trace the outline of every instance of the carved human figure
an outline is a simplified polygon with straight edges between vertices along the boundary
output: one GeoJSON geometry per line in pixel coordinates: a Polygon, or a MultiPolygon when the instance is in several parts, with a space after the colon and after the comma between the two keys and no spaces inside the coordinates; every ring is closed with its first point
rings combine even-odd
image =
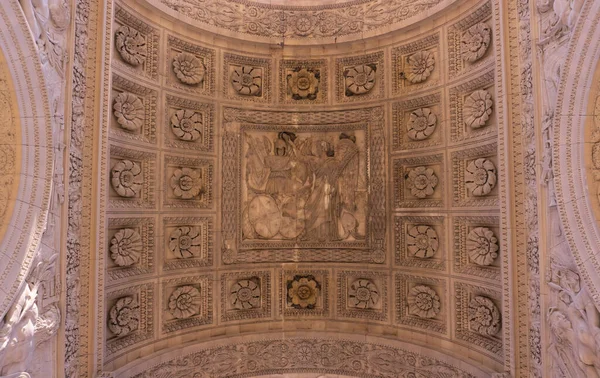
{"type": "Polygon", "coordinates": [[[560,20],[562,24],[572,29],[578,17],[584,2],[584,0],[554,0],[553,6],[553,10],[560,20]]]}

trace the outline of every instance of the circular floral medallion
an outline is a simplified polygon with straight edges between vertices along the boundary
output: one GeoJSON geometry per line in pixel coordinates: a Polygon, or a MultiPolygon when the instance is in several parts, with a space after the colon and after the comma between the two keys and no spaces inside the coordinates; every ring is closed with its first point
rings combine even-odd
{"type": "Polygon", "coordinates": [[[348,290],[348,306],[361,309],[369,309],[373,308],[378,304],[380,295],[375,284],[370,279],[356,279],[350,286],[348,290]]]}
{"type": "Polygon", "coordinates": [[[471,330],[486,336],[494,336],[499,332],[501,325],[500,321],[501,317],[500,313],[498,309],[491,299],[481,296],[474,296],[469,303],[469,323],[471,330]]]}
{"type": "Polygon", "coordinates": [[[319,77],[311,70],[304,68],[293,71],[290,75],[287,76],[288,87],[292,95],[292,98],[297,100],[306,99],[314,100],[318,91],[319,77]]]}
{"type": "Polygon", "coordinates": [[[433,133],[436,127],[437,122],[437,118],[430,108],[420,108],[411,112],[407,125],[408,132],[407,133],[408,137],[413,140],[418,141],[426,139],[433,133]]]}
{"type": "Polygon", "coordinates": [[[491,29],[487,24],[482,22],[472,26],[463,34],[461,43],[462,43],[461,51],[463,59],[472,63],[483,57],[489,46],[491,39],[491,29]]]}
{"type": "Polygon", "coordinates": [[[142,244],[141,237],[137,231],[129,228],[118,230],[111,240],[111,244],[110,248],[111,254],[111,259],[119,266],[130,266],[139,261],[142,250],[142,244]]]}
{"type": "Polygon", "coordinates": [[[434,68],[435,64],[435,59],[433,53],[428,51],[420,51],[408,57],[408,69],[406,75],[406,77],[410,82],[415,84],[423,82],[430,76],[434,68]]]}
{"type": "Polygon", "coordinates": [[[302,15],[302,14],[295,18],[294,23],[295,28],[294,28],[297,35],[305,36],[306,35],[310,34],[313,28],[313,22],[311,17],[307,15],[302,15]]]}
{"type": "Polygon", "coordinates": [[[202,83],[204,80],[206,72],[205,66],[199,58],[192,54],[185,52],[180,52],[173,59],[173,69],[177,77],[183,84],[194,85],[202,83]]]}
{"type": "Polygon", "coordinates": [[[497,239],[491,229],[484,227],[477,227],[472,229],[467,236],[466,245],[467,250],[470,260],[476,264],[483,266],[490,266],[498,256],[498,252],[499,248],[497,239]]]}
{"type": "Polygon", "coordinates": [[[483,90],[477,90],[470,94],[465,100],[463,110],[463,116],[465,125],[475,129],[485,126],[492,112],[493,103],[491,95],[487,90],[481,89],[483,90]]]}
{"type": "Polygon", "coordinates": [[[170,119],[172,132],[180,139],[186,141],[195,141],[201,139],[203,127],[203,115],[193,110],[181,109],[175,112],[170,119]]]}
{"type": "Polygon", "coordinates": [[[129,160],[121,160],[112,167],[111,174],[111,183],[113,188],[119,196],[129,198],[135,197],[139,194],[142,187],[143,179],[140,165],[129,160]]]}
{"type": "Polygon", "coordinates": [[[291,303],[291,306],[297,309],[314,309],[317,302],[317,299],[320,293],[321,285],[315,280],[314,276],[295,276],[293,280],[288,282],[287,289],[288,287],[288,302],[291,303]]]}
{"type": "Polygon", "coordinates": [[[124,336],[138,329],[139,323],[139,307],[134,298],[130,296],[119,298],[117,301],[110,309],[108,323],[109,330],[117,336],[124,336]]]}
{"type": "Polygon", "coordinates": [[[484,196],[490,193],[495,186],[497,181],[496,168],[493,162],[484,158],[479,158],[467,164],[465,175],[465,181],[467,189],[470,190],[473,196],[484,196]]]}
{"type": "Polygon", "coordinates": [[[201,176],[199,172],[193,169],[185,167],[184,168],[176,169],[171,177],[171,187],[175,196],[182,199],[191,199],[199,195],[202,190],[201,180],[201,176]]]}
{"type": "Polygon", "coordinates": [[[117,118],[117,122],[120,126],[122,128],[129,131],[137,131],[142,127],[144,120],[144,105],[140,98],[133,94],[127,92],[123,92],[118,94],[115,98],[113,106],[113,115],[117,118]]]}
{"type": "Polygon", "coordinates": [[[231,77],[231,82],[234,89],[241,95],[256,96],[260,96],[262,92],[262,69],[250,66],[234,67],[231,77]]]}
{"type": "Polygon", "coordinates": [[[170,296],[168,306],[169,311],[176,319],[185,319],[200,313],[201,297],[199,290],[197,288],[188,285],[177,288],[170,296]]]}
{"type": "Polygon", "coordinates": [[[438,185],[438,180],[437,176],[432,169],[424,166],[420,166],[413,169],[409,172],[406,178],[408,185],[412,195],[420,199],[430,196],[434,193],[434,188],[438,185]]]}
{"type": "Polygon", "coordinates": [[[120,26],[115,33],[115,45],[119,54],[124,61],[134,66],[138,66],[144,62],[146,58],[146,42],[144,37],[136,30],[127,26],[120,26]]]}
{"type": "Polygon", "coordinates": [[[238,281],[231,286],[230,293],[230,301],[234,308],[241,310],[251,309],[260,307],[260,303],[261,291],[256,279],[244,279],[238,281]]]}
{"type": "Polygon", "coordinates": [[[199,227],[183,226],[172,231],[169,236],[169,249],[176,257],[184,259],[187,258],[198,257],[201,255],[202,241],[201,231],[199,227]]]}
{"type": "Polygon", "coordinates": [[[425,225],[416,225],[409,228],[407,232],[407,248],[409,256],[420,258],[429,258],[435,255],[439,246],[439,242],[437,233],[432,226],[425,225]]]}
{"type": "Polygon", "coordinates": [[[407,300],[409,314],[424,318],[433,318],[440,313],[440,299],[436,292],[430,287],[423,285],[419,285],[410,289],[407,300]]]}
{"type": "Polygon", "coordinates": [[[344,71],[345,84],[347,92],[347,94],[354,95],[360,95],[368,92],[375,86],[376,76],[376,65],[357,65],[349,68],[344,71]]]}

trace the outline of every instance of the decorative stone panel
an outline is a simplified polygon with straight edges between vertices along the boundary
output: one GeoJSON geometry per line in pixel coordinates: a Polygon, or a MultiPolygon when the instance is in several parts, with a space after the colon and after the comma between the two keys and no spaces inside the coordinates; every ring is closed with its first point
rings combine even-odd
{"type": "Polygon", "coordinates": [[[488,137],[497,133],[496,106],[496,96],[494,82],[494,71],[489,71],[474,79],[449,88],[450,122],[450,139],[452,143],[456,143],[461,142],[488,137]]]}
{"type": "Polygon", "coordinates": [[[106,312],[105,325],[106,344],[105,342],[106,353],[106,357],[108,361],[112,360],[117,353],[125,351],[141,343],[154,337],[154,288],[152,283],[146,283],[146,284],[130,286],[126,288],[108,292],[106,296],[105,306],[106,312]],[[109,329],[108,323],[115,320],[119,315],[119,310],[130,311],[130,309],[123,309],[122,306],[117,306],[117,302],[123,298],[131,298],[133,307],[129,316],[122,314],[118,321],[123,326],[123,322],[134,323],[126,334],[119,336],[109,329]]]}
{"type": "Polygon", "coordinates": [[[384,52],[381,51],[361,56],[349,57],[340,58],[336,59],[336,75],[335,82],[337,102],[354,102],[358,101],[363,102],[369,100],[383,98],[385,91],[384,56],[384,52]]]}
{"type": "Polygon", "coordinates": [[[105,260],[107,265],[107,275],[109,281],[118,280],[130,277],[154,273],[155,271],[155,243],[156,221],[154,217],[138,217],[118,218],[114,217],[108,219],[108,226],[107,239],[110,243],[106,249],[108,256],[105,260]],[[126,244],[133,250],[125,251],[132,255],[130,260],[126,261],[126,265],[120,264],[113,256],[118,256],[123,252],[119,247],[119,242],[126,244]],[[128,240],[121,240],[120,235],[126,238],[130,235],[125,234],[122,230],[132,230],[127,234],[132,234],[139,238],[136,244],[132,246],[128,240]]]}
{"type": "Polygon", "coordinates": [[[318,60],[283,60],[279,61],[280,80],[279,87],[279,102],[282,103],[298,105],[313,104],[324,104],[328,102],[328,62],[325,58],[318,60]]]}
{"type": "Polygon", "coordinates": [[[397,209],[406,208],[416,208],[420,207],[427,208],[442,207],[444,202],[444,163],[443,154],[405,158],[400,158],[392,160],[394,186],[395,206],[397,209]]]}
{"type": "MultiPolygon", "coordinates": [[[[145,209],[154,209],[156,205],[155,180],[155,176],[156,154],[140,150],[111,145],[110,148],[110,155],[107,174],[108,176],[109,207],[114,210],[145,209]],[[115,184],[119,175],[118,168],[122,166],[124,161],[132,162],[134,166],[134,174],[140,182],[139,190],[135,191],[135,194],[129,197],[124,197],[117,193],[115,184]]],[[[128,165],[125,169],[129,169],[128,165]]]]}
{"type": "Polygon", "coordinates": [[[500,178],[498,170],[497,153],[497,145],[495,142],[490,144],[484,145],[478,147],[456,151],[451,154],[452,158],[453,192],[453,206],[462,207],[466,207],[497,206],[499,201],[498,196],[499,182],[500,178]],[[472,171],[475,178],[469,176],[468,171],[472,171]],[[472,184],[467,185],[468,178],[472,184]],[[490,165],[486,162],[491,162],[493,167],[490,165]],[[483,170],[487,171],[485,176],[483,170]],[[481,171],[481,176],[477,173],[481,171]],[[482,195],[473,194],[478,193],[482,195]]]}
{"type": "Polygon", "coordinates": [[[221,313],[220,318],[222,322],[237,321],[265,318],[270,318],[272,315],[272,310],[271,271],[245,271],[241,272],[222,273],[221,278],[221,313]]]}
{"type": "Polygon", "coordinates": [[[164,126],[164,139],[165,147],[175,149],[188,149],[203,152],[214,152],[215,105],[212,103],[205,103],[191,100],[167,94],[165,95],[164,126]]]}
{"type": "Polygon", "coordinates": [[[163,208],[185,208],[208,209],[213,208],[213,169],[214,165],[213,160],[188,158],[171,155],[165,155],[164,160],[163,208]]]}
{"type": "Polygon", "coordinates": [[[437,86],[441,83],[441,73],[443,69],[443,64],[440,53],[439,41],[440,37],[439,32],[418,40],[398,47],[393,47],[391,51],[392,59],[392,95],[395,96],[405,94],[430,88],[437,86]]]}
{"type": "MultiPolygon", "coordinates": [[[[502,315],[501,297],[500,292],[477,285],[472,285],[461,282],[454,282],[455,312],[455,323],[454,337],[457,341],[477,350],[491,357],[499,362],[503,362],[502,333],[501,327],[498,332],[493,336],[485,335],[475,331],[470,325],[470,320],[469,305],[474,298],[480,296],[490,299],[502,315]]],[[[495,320],[488,316],[488,321],[492,322],[495,320]]],[[[500,327],[505,320],[500,318],[500,327]]],[[[471,315],[474,315],[472,310],[471,315]]]]}
{"type": "Polygon", "coordinates": [[[329,284],[330,270],[282,270],[279,274],[280,279],[279,286],[279,293],[280,303],[278,312],[280,316],[304,318],[309,317],[328,317],[330,313],[329,302],[329,284]]]}
{"type": "Polygon", "coordinates": [[[158,104],[157,99],[158,94],[157,90],[138,84],[119,75],[113,73],[113,83],[111,92],[110,107],[110,135],[121,140],[128,140],[155,144],[157,131],[156,122],[158,104]]]}
{"type": "Polygon", "coordinates": [[[397,266],[410,267],[443,271],[447,269],[446,263],[447,259],[447,247],[445,231],[445,218],[441,216],[404,216],[394,215],[394,244],[395,262],[397,266]]]}
{"type": "Polygon", "coordinates": [[[384,322],[388,320],[388,279],[389,275],[387,272],[365,271],[349,271],[343,270],[337,272],[337,309],[336,316],[344,318],[360,318],[373,321],[382,321],[384,322]]]}
{"type": "Polygon", "coordinates": [[[396,152],[421,148],[439,146],[444,143],[445,128],[444,111],[440,93],[434,93],[428,95],[393,103],[392,109],[392,129],[393,133],[392,146],[392,150],[396,152]]]}
{"type": "Polygon", "coordinates": [[[213,275],[207,275],[189,276],[162,280],[161,285],[161,303],[160,307],[161,319],[161,334],[167,334],[184,330],[196,329],[202,326],[213,324],[213,294],[212,283],[214,279],[213,275]],[[177,300],[181,294],[193,298],[193,302],[177,300]],[[181,313],[176,310],[184,307],[188,312],[181,313]]]}
{"type": "Polygon", "coordinates": [[[211,215],[206,217],[165,217],[162,219],[163,229],[163,270],[168,271],[191,268],[211,266],[213,264],[214,242],[214,219],[211,215]]]}
{"type": "Polygon", "coordinates": [[[115,7],[113,31],[115,31],[112,37],[114,49],[112,64],[119,69],[154,80],[158,80],[158,52],[160,44],[159,30],[132,15],[116,3],[115,7]],[[118,49],[123,47],[121,41],[125,45],[131,41],[124,41],[125,37],[137,37],[136,46],[143,57],[143,61],[139,64],[131,64],[124,59],[118,49]],[[121,35],[116,35],[127,31],[130,35],[129,36],[121,35]]]}
{"type": "Polygon", "coordinates": [[[176,37],[172,35],[168,35],[167,41],[166,74],[166,85],[185,92],[210,96],[214,94],[215,90],[215,75],[216,53],[214,49],[205,48],[176,37]],[[174,62],[182,60],[181,68],[174,67],[174,62]],[[190,67],[189,71],[186,67],[190,67]]]}
{"type": "Polygon", "coordinates": [[[272,63],[272,59],[245,56],[229,53],[224,53],[223,84],[223,93],[224,97],[232,100],[253,101],[252,102],[266,103],[270,102],[273,90],[271,85],[272,63]]]}
{"type": "Polygon", "coordinates": [[[401,326],[406,326],[415,329],[448,335],[447,320],[449,313],[449,303],[447,297],[447,280],[439,278],[435,278],[398,273],[395,274],[396,287],[396,323],[401,326]],[[412,297],[419,296],[419,292],[424,299],[417,298],[414,304],[412,297]]]}
{"type": "Polygon", "coordinates": [[[453,269],[455,273],[490,279],[500,283],[501,263],[501,255],[500,236],[499,217],[456,216],[452,218],[453,228],[454,246],[453,269]],[[479,259],[480,254],[486,251],[476,251],[477,247],[484,248],[490,245],[488,255],[485,263],[490,265],[482,265],[482,261],[476,262],[474,258],[479,259]],[[484,246],[476,241],[482,237],[484,246]]]}

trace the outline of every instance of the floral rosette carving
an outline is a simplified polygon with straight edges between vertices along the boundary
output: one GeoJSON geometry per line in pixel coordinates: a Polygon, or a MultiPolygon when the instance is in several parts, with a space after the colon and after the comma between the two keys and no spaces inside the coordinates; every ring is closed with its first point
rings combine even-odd
{"type": "Polygon", "coordinates": [[[295,70],[287,76],[287,83],[293,99],[298,100],[307,99],[312,100],[316,99],[320,80],[320,76],[319,71],[315,71],[304,68],[295,70]]]}
{"type": "Polygon", "coordinates": [[[497,181],[497,176],[495,164],[491,160],[484,158],[479,158],[468,163],[465,174],[465,183],[467,188],[473,196],[484,196],[490,193],[495,186],[497,181]]]}
{"type": "Polygon", "coordinates": [[[410,289],[407,300],[409,314],[417,316],[421,318],[435,318],[440,312],[440,299],[436,292],[430,287],[423,285],[418,285],[410,289]]]}
{"type": "Polygon", "coordinates": [[[415,84],[423,82],[431,75],[435,66],[435,61],[434,54],[431,52],[423,50],[424,51],[419,51],[412,55],[408,57],[408,69],[406,74],[406,78],[412,83],[415,84]]]}
{"type": "Polygon", "coordinates": [[[468,255],[471,261],[482,266],[488,266],[492,264],[498,256],[498,252],[499,248],[497,239],[494,234],[493,231],[485,227],[477,227],[472,229],[467,236],[466,245],[468,255]]]}
{"type": "Polygon", "coordinates": [[[379,301],[380,296],[376,286],[370,279],[357,279],[348,287],[348,305],[351,307],[361,309],[371,309],[375,307],[379,301]]]}
{"type": "Polygon", "coordinates": [[[420,166],[413,169],[409,172],[406,179],[410,190],[412,195],[420,199],[430,196],[434,193],[434,189],[438,183],[438,178],[433,169],[424,166],[420,166]]]}
{"type": "Polygon", "coordinates": [[[407,125],[408,130],[407,135],[410,139],[417,141],[427,139],[435,130],[437,122],[437,118],[430,108],[420,108],[411,112],[407,125]]]}
{"type": "Polygon", "coordinates": [[[434,256],[437,251],[439,246],[439,242],[437,233],[433,227],[426,225],[415,225],[417,226],[410,227],[407,232],[407,249],[410,256],[424,259],[434,256]]]}
{"type": "Polygon", "coordinates": [[[135,299],[131,296],[127,296],[119,299],[117,301],[111,308],[109,312],[108,326],[110,331],[120,337],[124,336],[138,329],[139,325],[139,307],[135,299]]]}
{"type": "Polygon", "coordinates": [[[136,29],[126,26],[120,26],[115,33],[115,44],[117,51],[123,60],[133,66],[138,66],[144,62],[146,58],[146,42],[144,36],[139,33],[136,29]]]}
{"type": "Polygon", "coordinates": [[[375,86],[376,80],[376,65],[371,64],[369,65],[359,65],[349,68],[344,71],[344,77],[347,95],[359,95],[367,93],[375,86]]]}
{"type": "Polygon", "coordinates": [[[241,67],[235,67],[232,72],[231,79],[232,86],[239,94],[249,96],[260,96],[262,92],[262,69],[250,66],[243,66],[241,67]]]}
{"type": "Polygon", "coordinates": [[[177,77],[182,83],[190,85],[196,85],[202,83],[204,80],[206,72],[206,68],[200,59],[191,53],[181,52],[176,55],[173,59],[173,70],[177,77]]]}
{"type": "Polygon", "coordinates": [[[294,276],[293,280],[288,282],[287,288],[288,290],[288,303],[290,303],[293,308],[300,309],[314,309],[316,305],[318,296],[320,295],[321,286],[312,275],[307,276],[294,276]]]}
{"type": "Polygon", "coordinates": [[[463,108],[464,125],[471,127],[473,129],[477,129],[485,126],[487,121],[488,121],[493,109],[493,103],[491,95],[487,90],[481,89],[483,90],[477,90],[470,94],[465,100],[463,108]]]}
{"type": "Polygon", "coordinates": [[[201,255],[202,237],[200,227],[182,226],[172,231],[169,236],[169,250],[178,258],[183,259],[197,257],[201,255]]]}
{"type": "Polygon", "coordinates": [[[469,323],[471,330],[485,336],[493,336],[497,334],[501,327],[501,316],[498,309],[491,299],[483,296],[474,296],[469,303],[469,323]]]}
{"type": "Polygon", "coordinates": [[[121,160],[114,165],[111,170],[111,185],[120,197],[131,198],[137,196],[141,190],[143,182],[143,178],[141,174],[141,168],[139,164],[128,160],[121,160]]]}
{"type": "Polygon", "coordinates": [[[113,106],[113,115],[117,118],[117,122],[120,126],[122,128],[129,131],[137,131],[142,127],[144,120],[144,107],[143,103],[139,97],[131,93],[123,92],[118,94],[115,98],[113,106]]]}
{"type": "Polygon", "coordinates": [[[244,279],[238,281],[231,286],[230,291],[230,302],[233,307],[239,310],[246,310],[260,307],[260,302],[261,292],[260,287],[257,283],[257,279],[244,279]]]}
{"type": "Polygon", "coordinates": [[[110,257],[114,261],[116,265],[126,267],[138,262],[140,258],[142,250],[142,242],[140,234],[136,230],[127,228],[117,231],[111,240],[111,244],[110,249],[111,253],[110,257]]]}
{"type": "Polygon", "coordinates": [[[171,129],[175,136],[181,140],[188,141],[196,141],[202,137],[203,123],[203,119],[202,114],[192,110],[184,109],[179,109],[171,117],[170,121],[171,125],[171,129]]]}
{"type": "Polygon", "coordinates": [[[476,61],[483,57],[489,46],[491,41],[491,29],[487,24],[482,22],[472,26],[463,34],[461,42],[461,51],[463,59],[471,63],[476,61]]]}
{"type": "Polygon", "coordinates": [[[171,177],[171,187],[175,196],[181,199],[191,199],[197,196],[201,193],[202,189],[201,174],[196,170],[185,167],[184,168],[176,169],[171,177]]]}
{"type": "Polygon", "coordinates": [[[201,298],[199,290],[192,286],[187,285],[177,288],[170,296],[168,306],[169,311],[175,318],[180,319],[188,318],[197,314],[200,312],[201,298]]]}

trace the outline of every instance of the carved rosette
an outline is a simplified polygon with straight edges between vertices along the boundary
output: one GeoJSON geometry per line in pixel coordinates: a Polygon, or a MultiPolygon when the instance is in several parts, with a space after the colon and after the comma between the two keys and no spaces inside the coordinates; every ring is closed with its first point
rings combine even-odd
{"type": "Polygon", "coordinates": [[[433,53],[428,51],[419,51],[414,54],[408,57],[408,69],[406,74],[406,78],[412,83],[415,84],[423,82],[430,76],[433,71],[435,64],[435,59],[433,53]]]}
{"type": "Polygon", "coordinates": [[[477,227],[472,229],[467,236],[466,245],[468,256],[473,263],[483,266],[490,266],[498,256],[498,252],[499,248],[497,239],[494,234],[493,231],[485,227],[477,227]]]}
{"type": "Polygon", "coordinates": [[[141,168],[138,163],[127,160],[121,160],[114,165],[111,171],[111,185],[120,197],[130,198],[138,196],[142,188],[143,180],[141,168]]]}
{"type": "Polygon", "coordinates": [[[318,72],[311,69],[303,68],[298,68],[288,75],[287,76],[287,83],[293,99],[298,100],[307,99],[312,100],[316,99],[320,80],[320,76],[318,72]]]}
{"type": "Polygon", "coordinates": [[[420,199],[422,199],[432,195],[434,193],[434,189],[438,183],[438,178],[433,169],[424,166],[420,166],[410,170],[406,178],[407,183],[412,195],[420,199]]]}
{"type": "Polygon", "coordinates": [[[467,189],[470,190],[472,195],[478,197],[488,195],[495,186],[497,181],[497,176],[495,164],[490,160],[485,158],[479,158],[468,163],[465,174],[465,184],[467,189]]]}
{"type": "Polygon", "coordinates": [[[186,226],[182,226],[171,232],[169,236],[169,250],[178,258],[183,259],[197,257],[201,255],[201,248],[202,242],[201,231],[199,227],[186,226]]]}
{"type": "Polygon", "coordinates": [[[187,285],[178,288],[169,296],[168,310],[176,319],[185,319],[200,313],[201,299],[201,295],[198,289],[192,286],[187,285]]]}
{"type": "Polygon", "coordinates": [[[108,326],[110,331],[119,337],[125,336],[139,328],[139,306],[136,300],[131,296],[127,296],[119,299],[117,301],[111,308],[109,312],[108,326]]]}
{"type": "Polygon", "coordinates": [[[411,112],[407,125],[407,136],[414,141],[426,140],[435,130],[437,122],[437,118],[430,108],[420,108],[411,112]]]}
{"type": "Polygon", "coordinates": [[[115,33],[115,45],[119,54],[123,60],[133,66],[138,66],[145,62],[146,56],[146,42],[144,36],[135,29],[127,26],[120,26],[115,33]]]}
{"type": "Polygon", "coordinates": [[[439,246],[439,242],[437,233],[433,227],[426,225],[415,225],[417,226],[410,227],[407,232],[407,248],[409,256],[420,258],[429,258],[435,255],[439,246]]]}
{"type": "Polygon", "coordinates": [[[346,95],[359,95],[367,93],[375,86],[376,78],[376,65],[372,64],[368,65],[359,65],[346,69],[343,74],[345,82],[346,90],[346,95]]]}
{"type": "Polygon", "coordinates": [[[377,287],[370,279],[357,279],[348,287],[348,306],[359,309],[372,309],[378,304],[380,297],[377,287]]]}
{"type": "Polygon", "coordinates": [[[194,55],[186,52],[180,52],[173,59],[173,70],[177,77],[182,83],[190,85],[196,85],[201,83],[205,80],[206,68],[200,59],[194,55]]]}
{"type": "Polygon", "coordinates": [[[203,122],[203,118],[202,114],[192,110],[180,109],[175,112],[170,119],[171,129],[175,136],[181,140],[188,141],[196,141],[202,137],[203,122]]]}
{"type": "Polygon", "coordinates": [[[485,336],[493,336],[497,334],[501,327],[501,316],[498,309],[491,299],[483,296],[474,296],[469,303],[469,324],[471,330],[485,336]]]}
{"type": "Polygon", "coordinates": [[[463,116],[465,125],[473,129],[477,129],[485,126],[492,112],[493,104],[491,94],[485,88],[480,90],[477,90],[470,94],[465,100],[463,108],[463,116]]]}
{"type": "Polygon", "coordinates": [[[231,77],[231,83],[233,87],[239,94],[249,96],[260,96],[262,93],[262,69],[250,66],[234,67],[231,77]]]}
{"type": "Polygon", "coordinates": [[[230,302],[233,307],[239,310],[246,310],[260,308],[261,291],[259,285],[257,284],[258,278],[246,279],[240,280],[233,284],[230,289],[230,302]]]}
{"type": "Polygon", "coordinates": [[[307,276],[294,276],[293,280],[288,282],[287,286],[288,292],[288,302],[293,307],[297,309],[313,309],[316,307],[317,299],[320,294],[321,286],[312,275],[307,276]]]}
{"type": "Polygon", "coordinates": [[[122,128],[129,131],[137,131],[142,127],[144,120],[144,107],[143,103],[139,97],[131,93],[123,92],[118,94],[115,98],[113,106],[113,115],[117,118],[117,122],[120,126],[122,128]]]}
{"type": "Polygon", "coordinates": [[[173,194],[178,198],[183,199],[192,199],[200,194],[202,190],[201,174],[196,170],[185,167],[184,168],[176,169],[171,177],[170,183],[173,190],[173,194]]]}
{"type": "Polygon", "coordinates": [[[436,292],[431,288],[425,285],[418,285],[410,289],[407,300],[409,314],[428,319],[436,317],[440,312],[440,299],[436,292]]]}
{"type": "Polygon", "coordinates": [[[111,244],[110,248],[111,254],[110,256],[116,265],[124,267],[132,265],[138,262],[140,258],[142,250],[142,242],[141,237],[137,231],[129,228],[118,230],[111,240],[111,244]]]}
{"type": "Polygon", "coordinates": [[[463,34],[461,42],[461,51],[463,59],[471,63],[476,61],[483,57],[489,46],[491,41],[491,28],[486,23],[482,22],[472,26],[463,34]]]}

